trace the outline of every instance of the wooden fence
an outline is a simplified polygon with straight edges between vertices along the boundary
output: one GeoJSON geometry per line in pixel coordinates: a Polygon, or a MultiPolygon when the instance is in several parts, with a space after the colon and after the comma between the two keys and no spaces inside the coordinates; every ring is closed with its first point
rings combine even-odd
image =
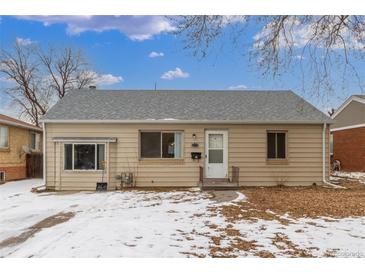
{"type": "Polygon", "coordinates": [[[43,176],[43,154],[39,153],[33,153],[31,154],[27,154],[26,157],[26,172],[27,178],[42,178],[43,176]]]}

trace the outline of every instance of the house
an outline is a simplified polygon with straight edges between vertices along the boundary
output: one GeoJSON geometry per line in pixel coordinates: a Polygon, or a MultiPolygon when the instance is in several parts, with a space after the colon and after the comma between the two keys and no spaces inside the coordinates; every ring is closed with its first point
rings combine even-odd
{"type": "Polygon", "coordinates": [[[95,190],[97,182],[106,181],[108,189],[114,189],[120,185],[120,177],[122,173],[131,173],[137,187],[189,187],[198,186],[201,181],[218,181],[229,184],[233,180],[241,186],[307,185],[320,184],[329,178],[329,125],[333,121],[317,109],[291,91],[202,91],[162,90],[158,91],[85,89],[72,91],[55,105],[42,119],[46,143],[45,158],[45,176],[47,188],[55,190],[95,190]],[[107,164],[103,170],[103,160],[107,164]]]}
{"type": "Polygon", "coordinates": [[[352,171],[365,172],[365,95],[353,95],[346,100],[338,109],[333,116],[335,123],[331,128],[331,132],[333,140],[333,160],[339,160],[341,165],[341,169],[345,171],[352,171]]]}
{"type": "Polygon", "coordinates": [[[41,128],[22,121],[5,115],[0,114],[0,182],[22,179],[27,178],[27,173],[26,154],[31,154],[29,153],[37,154],[42,152],[42,130],[41,128]]]}

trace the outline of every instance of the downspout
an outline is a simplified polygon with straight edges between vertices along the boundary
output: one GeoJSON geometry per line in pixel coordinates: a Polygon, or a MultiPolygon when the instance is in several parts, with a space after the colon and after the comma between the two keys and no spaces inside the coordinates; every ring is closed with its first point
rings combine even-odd
{"type": "Polygon", "coordinates": [[[47,181],[46,174],[46,143],[47,139],[46,138],[46,124],[44,121],[42,126],[43,130],[43,181],[46,188],[47,186],[47,184],[46,179],[47,181]]]}
{"type": "Polygon", "coordinates": [[[332,183],[327,181],[326,178],[326,135],[327,123],[324,123],[323,125],[322,138],[322,181],[324,185],[334,188],[337,188],[346,189],[345,187],[333,184],[332,183]]]}
{"type": "Polygon", "coordinates": [[[327,124],[325,123],[323,124],[322,137],[322,179],[323,183],[328,184],[329,184],[326,180],[326,146],[326,132],[327,124]]]}

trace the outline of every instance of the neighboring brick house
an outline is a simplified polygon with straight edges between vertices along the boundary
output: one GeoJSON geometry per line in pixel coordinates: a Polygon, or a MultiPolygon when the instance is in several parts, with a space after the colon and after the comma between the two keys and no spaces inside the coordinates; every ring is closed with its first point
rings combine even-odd
{"type": "Polygon", "coordinates": [[[43,149],[42,140],[42,130],[41,128],[22,121],[5,115],[0,114],[0,182],[22,179],[26,178],[26,153],[41,153],[43,149]]]}
{"type": "Polygon", "coordinates": [[[333,140],[333,159],[341,161],[341,169],[345,171],[352,171],[365,172],[365,95],[353,95],[344,102],[333,115],[333,118],[335,122],[331,127],[331,131],[333,140]]]}

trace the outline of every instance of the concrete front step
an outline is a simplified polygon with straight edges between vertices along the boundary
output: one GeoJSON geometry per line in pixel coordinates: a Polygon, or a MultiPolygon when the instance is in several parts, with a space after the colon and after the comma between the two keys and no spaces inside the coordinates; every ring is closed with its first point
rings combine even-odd
{"type": "Polygon", "coordinates": [[[221,191],[228,190],[239,190],[239,188],[235,183],[234,185],[230,185],[220,186],[216,185],[212,186],[208,185],[203,185],[201,186],[201,190],[223,190],[221,191]]]}
{"type": "Polygon", "coordinates": [[[202,183],[201,185],[201,189],[204,190],[235,190],[239,189],[239,188],[238,184],[230,182],[230,180],[226,178],[204,178],[202,183]]]}

